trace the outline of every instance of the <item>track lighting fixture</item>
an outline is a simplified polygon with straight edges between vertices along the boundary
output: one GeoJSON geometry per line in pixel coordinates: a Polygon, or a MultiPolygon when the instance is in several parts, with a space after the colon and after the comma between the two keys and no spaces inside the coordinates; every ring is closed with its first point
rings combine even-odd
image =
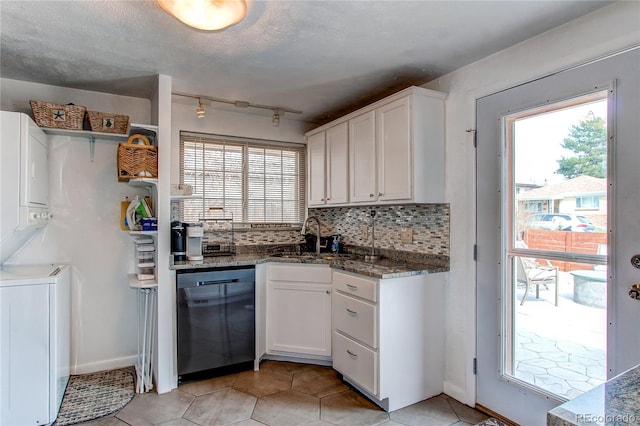
{"type": "Polygon", "coordinates": [[[198,118],[205,118],[205,111],[203,107],[203,99],[208,106],[210,102],[226,103],[234,106],[238,108],[253,108],[269,110],[273,111],[272,121],[273,127],[278,127],[280,123],[280,119],[285,113],[298,114],[302,114],[302,111],[295,110],[286,108],[252,103],[246,101],[234,100],[229,100],[220,98],[216,98],[202,95],[192,94],[177,92],[173,92],[172,95],[195,99],[198,100],[198,106],[196,112],[198,118]]]}
{"type": "Polygon", "coordinates": [[[200,99],[198,99],[198,107],[196,112],[197,116],[197,118],[204,118],[205,116],[205,111],[203,107],[202,103],[200,99]]]}

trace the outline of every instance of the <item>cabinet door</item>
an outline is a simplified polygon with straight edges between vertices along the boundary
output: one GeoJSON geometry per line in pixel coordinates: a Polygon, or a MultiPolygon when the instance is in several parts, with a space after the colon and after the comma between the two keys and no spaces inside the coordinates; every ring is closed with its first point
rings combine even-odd
{"type": "Polygon", "coordinates": [[[348,123],[345,122],[326,130],[326,155],[327,159],[326,170],[326,200],[327,204],[340,204],[348,202],[348,123]]]}
{"type": "Polygon", "coordinates": [[[270,281],[267,285],[267,344],[268,352],[274,351],[287,353],[326,356],[331,356],[331,286],[314,284],[270,281]]]}
{"type": "Polygon", "coordinates": [[[376,110],[376,119],[377,127],[376,135],[378,150],[378,200],[382,201],[393,200],[403,200],[412,198],[412,150],[410,124],[410,98],[406,97],[382,106],[376,110]]]}
{"type": "Polygon", "coordinates": [[[27,162],[24,166],[26,167],[25,191],[25,197],[24,202],[30,206],[48,206],[48,186],[49,178],[48,143],[45,135],[35,124],[29,123],[29,127],[27,146],[27,162]]]}
{"type": "Polygon", "coordinates": [[[1,350],[0,381],[0,425],[32,425],[49,423],[49,392],[50,388],[49,339],[49,285],[22,285],[20,286],[0,288],[0,309],[1,319],[0,346],[1,350]]]}
{"type": "Polygon", "coordinates": [[[370,202],[376,200],[376,171],[375,128],[375,111],[370,111],[349,121],[349,154],[350,168],[349,172],[350,180],[350,201],[353,203],[364,202],[370,202]]]}
{"type": "Polygon", "coordinates": [[[325,204],[325,132],[320,132],[308,137],[307,144],[308,162],[309,166],[308,169],[309,193],[308,202],[309,206],[325,204]]]}

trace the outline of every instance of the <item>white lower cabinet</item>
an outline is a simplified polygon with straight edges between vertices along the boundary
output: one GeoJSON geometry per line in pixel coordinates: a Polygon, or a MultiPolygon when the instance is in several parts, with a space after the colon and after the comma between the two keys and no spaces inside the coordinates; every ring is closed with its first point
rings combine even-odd
{"type": "Polygon", "coordinates": [[[331,271],[328,265],[308,265],[284,264],[268,264],[267,269],[266,302],[266,334],[267,354],[274,355],[312,357],[331,357],[331,294],[332,290],[331,279],[331,271]]]}
{"type": "Polygon", "coordinates": [[[360,275],[333,270],[334,293],[333,298],[333,368],[343,374],[344,379],[366,394],[375,402],[387,411],[397,410],[443,392],[444,370],[444,336],[443,317],[444,288],[442,274],[432,274],[386,279],[366,278],[360,275]]]}

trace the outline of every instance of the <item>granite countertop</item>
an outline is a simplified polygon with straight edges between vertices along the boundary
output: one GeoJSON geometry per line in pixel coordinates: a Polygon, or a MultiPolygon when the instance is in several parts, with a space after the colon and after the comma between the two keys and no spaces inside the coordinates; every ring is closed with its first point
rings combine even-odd
{"type": "Polygon", "coordinates": [[[310,254],[296,255],[240,254],[232,256],[205,257],[204,261],[175,261],[171,260],[170,269],[177,270],[221,267],[254,265],[267,262],[312,264],[326,264],[332,268],[382,279],[403,277],[449,271],[449,263],[441,258],[425,256],[422,262],[406,262],[384,258],[371,262],[365,262],[363,257],[350,255],[338,255],[322,254],[318,257],[310,254]]]}
{"type": "Polygon", "coordinates": [[[563,404],[548,412],[547,417],[547,426],[598,425],[640,425],[640,364],[600,385],[578,397],[563,404]]]}

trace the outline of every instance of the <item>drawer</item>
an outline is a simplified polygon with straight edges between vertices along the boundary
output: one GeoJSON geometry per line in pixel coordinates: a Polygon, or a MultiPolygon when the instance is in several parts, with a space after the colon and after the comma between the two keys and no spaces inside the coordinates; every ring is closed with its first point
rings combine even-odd
{"type": "Polygon", "coordinates": [[[322,283],[332,283],[332,271],[328,265],[273,264],[269,264],[267,268],[268,274],[268,279],[272,281],[286,281],[299,282],[322,283]]]}
{"type": "Polygon", "coordinates": [[[333,280],[334,288],[345,293],[365,299],[373,302],[377,302],[377,281],[373,279],[369,279],[345,273],[334,271],[333,276],[333,280]]]}
{"type": "Polygon", "coordinates": [[[378,353],[369,349],[334,331],[333,368],[357,383],[363,388],[372,394],[377,396],[378,390],[378,353]]]}
{"type": "Polygon", "coordinates": [[[333,322],[335,328],[363,343],[377,349],[377,307],[369,303],[335,292],[334,291],[333,308],[333,322]]]}

